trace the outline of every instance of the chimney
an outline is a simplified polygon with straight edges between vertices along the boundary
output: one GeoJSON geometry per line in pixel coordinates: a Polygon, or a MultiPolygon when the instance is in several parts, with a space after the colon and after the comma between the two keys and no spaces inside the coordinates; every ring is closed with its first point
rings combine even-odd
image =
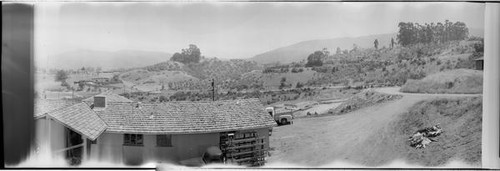
{"type": "Polygon", "coordinates": [[[106,107],[106,103],[105,96],[97,95],[95,96],[94,97],[94,107],[97,108],[104,108],[106,107]]]}

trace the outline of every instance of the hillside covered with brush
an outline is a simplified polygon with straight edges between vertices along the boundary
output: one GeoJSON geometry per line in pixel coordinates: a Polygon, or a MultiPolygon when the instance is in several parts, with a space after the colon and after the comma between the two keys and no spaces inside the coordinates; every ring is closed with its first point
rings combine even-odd
{"type": "Polygon", "coordinates": [[[255,56],[249,59],[255,61],[261,64],[265,64],[274,63],[278,62],[283,64],[285,63],[298,62],[306,59],[308,55],[316,50],[326,48],[329,50],[333,51],[338,48],[345,50],[346,49],[351,49],[354,44],[361,47],[371,47],[373,44],[373,40],[377,39],[381,42],[381,46],[389,46],[390,40],[397,35],[393,33],[391,34],[385,34],[355,37],[336,38],[332,39],[312,40],[300,42],[289,46],[278,48],[255,56]]]}
{"type": "Polygon", "coordinates": [[[176,53],[167,61],[144,67],[140,69],[133,70],[122,74],[122,78],[135,84],[148,84],[148,90],[163,90],[167,89],[174,90],[200,90],[210,88],[211,86],[212,78],[216,81],[218,87],[225,89],[236,87],[235,82],[242,79],[242,76],[256,70],[262,70],[262,66],[252,61],[238,59],[222,60],[215,58],[207,58],[201,55],[201,51],[194,45],[190,45],[189,48],[183,49],[181,53],[176,53]]]}
{"type": "MultiPolygon", "coordinates": [[[[353,47],[355,45],[361,48],[368,48],[373,47],[374,41],[376,39],[378,40],[380,48],[389,47],[392,38],[396,39],[398,33],[390,33],[386,34],[371,35],[356,37],[349,37],[328,39],[312,40],[305,41],[293,44],[288,46],[282,47],[259,54],[258,54],[248,60],[255,61],[260,64],[265,64],[274,63],[278,62],[282,64],[294,62],[299,62],[307,59],[307,57],[310,53],[320,49],[326,48],[330,51],[335,52],[337,48],[341,49],[342,51],[347,50],[351,50],[353,47]]],[[[468,31],[471,37],[483,37],[484,33],[483,29],[470,28],[468,31]]]]}

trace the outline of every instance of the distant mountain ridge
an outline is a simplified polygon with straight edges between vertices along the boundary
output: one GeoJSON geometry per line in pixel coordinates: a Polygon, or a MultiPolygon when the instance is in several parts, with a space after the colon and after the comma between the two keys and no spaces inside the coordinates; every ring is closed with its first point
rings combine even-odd
{"type": "Polygon", "coordinates": [[[172,55],[169,53],[153,51],[126,50],[114,51],[83,50],[82,50],[73,50],[75,51],[70,51],[49,57],[48,61],[42,61],[41,64],[49,68],[68,69],[75,69],[83,67],[101,67],[106,70],[107,69],[129,68],[140,67],[151,65],[169,60],[172,55]]]}
{"type": "Polygon", "coordinates": [[[384,34],[356,37],[353,38],[349,37],[329,39],[313,40],[305,41],[294,44],[289,46],[283,47],[260,54],[257,55],[249,59],[258,63],[263,64],[279,62],[282,63],[298,62],[302,60],[307,59],[308,55],[318,50],[322,50],[323,48],[327,48],[331,53],[335,53],[338,46],[343,50],[347,49],[349,50],[353,48],[353,44],[355,44],[362,48],[369,48],[373,47],[373,43],[375,39],[378,39],[379,47],[389,46],[391,38],[394,38],[396,41],[396,33],[391,33],[389,34],[384,34]]]}

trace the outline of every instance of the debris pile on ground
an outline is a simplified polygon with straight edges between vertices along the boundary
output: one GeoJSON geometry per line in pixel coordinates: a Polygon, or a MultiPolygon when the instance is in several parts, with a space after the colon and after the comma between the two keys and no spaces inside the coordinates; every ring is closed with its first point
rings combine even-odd
{"type": "Polygon", "coordinates": [[[439,125],[439,124],[432,127],[428,127],[417,131],[411,136],[409,138],[410,146],[417,148],[417,149],[424,148],[432,142],[438,141],[434,138],[438,136],[443,132],[439,125]]]}
{"type": "Polygon", "coordinates": [[[402,96],[400,95],[393,95],[377,92],[369,89],[355,95],[344,102],[337,107],[328,111],[329,114],[333,114],[337,115],[347,113],[364,107],[371,106],[376,104],[394,100],[402,98],[402,96]]]}

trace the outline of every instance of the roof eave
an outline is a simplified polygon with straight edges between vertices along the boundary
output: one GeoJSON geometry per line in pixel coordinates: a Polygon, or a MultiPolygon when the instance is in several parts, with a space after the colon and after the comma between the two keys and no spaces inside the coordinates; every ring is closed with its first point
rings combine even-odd
{"type": "Polygon", "coordinates": [[[177,135],[196,134],[206,134],[213,133],[228,132],[233,131],[252,130],[258,129],[271,128],[277,126],[277,124],[271,124],[273,125],[259,126],[260,127],[242,128],[228,129],[209,131],[203,131],[183,132],[159,131],[149,131],[151,132],[143,131],[124,131],[110,130],[106,130],[105,133],[122,134],[138,134],[151,135],[166,134],[177,135]]]}
{"type": "Polygon", "coordinates": [[[51,116],[47,114],[46,116],[59,123],[65,127],[70,129],[76,132],[82,136],[87,138],[93,141],[99,137],[102,133],[104,133],[107,128],[107,124],[105,128],[96,135],[94,136],[90,136],[83,133],[79,130],[72,127],[56,118],[51,116]]]}

